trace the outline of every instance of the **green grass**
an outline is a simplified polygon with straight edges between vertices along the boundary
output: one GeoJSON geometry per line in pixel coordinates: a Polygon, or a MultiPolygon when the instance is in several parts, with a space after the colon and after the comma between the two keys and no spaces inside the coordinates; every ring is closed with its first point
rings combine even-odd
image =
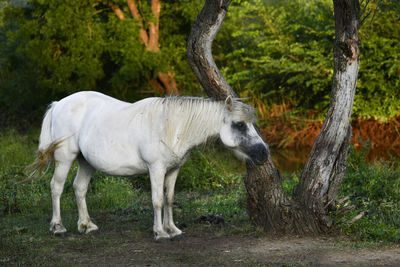
{"type": "MultiPolygon", "coordinates": [[[[400,160],[397,158],[393,158],[389,161],[385,160],[381,160],[373,162],[366,161],[366,156],[369,150],[371,144],[368,142],[363,145],[366,148],[356,152],[353,146],[349,150],[346,174],[339,191],[338,199],[348,198],[347,200],[337,206],[337,210],[332,212],[331,215],[335,223],[335,233],[338,232],[348,237],[354,242],[352,245],[363,246],[369,246],[396,243],[400,243],[400,160]],[[353,219],[360,214],[364,215],[358,220],[353,219]]],[[[301,170],[291,173],[284,173],[283,187],[287,196],[291,197],[294,188],[297,187],[301,174],[301,170]]]]}
{"type": "MultiPolygon", "coordinates": [[[[212,231],[220,235],[249,234],[258,232],[250,223],[246,210],[246,193],[239,173],[245,173],[244,164],[237,161],[226,151],[222,151],[219,144],[212,146],[199,148],[194,151],[182,170],[177,182],[177,191],[175,199],[174,217],[177,225],[187,231],[212,231]],[[207,216],[211,218],[223,218],[224,223],[214,224],[206,220],[207,216]]],[[[41,180],[24,184],[14,184],[25,178],[25,167],[33,161],[39,132],[33,130],[23,134],[10,130],[0,133],[0,250],[10,256],[10,247],[23,253],[32,242],[36,245],[29,253],[40,253],[39,245],[43,242],[52,242],[48,229],[51,216],[51,197],[49,184],[53,171],[52,165],[41,180]]],[[[348,201],[339,206],[337,211],[332,213],[336,223],[336,230],[350,238],[351,242],[365,244],[381,244],[398,243],[400,239],[400,160],[383,161],[371,163],[365,161],[366,151],[355,152],[352,147],[349,156],[347,173],[341,188],[339,197],[349,196],[348,201]],[[349,222],[362,211],[366,215],[353,223],[349,222]],[[354,207],[347,210],[344,205],[354,207]]],[[[136,236],[152,236],[153,215],[148,177],[131,178],[113,177],[96,172],[90,184],[87,199],[90,214],[102,231],[111,232],[117,229],[129,229],[136,236]]],[[[78,218],[72,184],[77,167],[75,163],[67,179],[61,201],[63,223],[71,234],[78,235],[76,223],[78,218]]],[[[287,194],[291,195],[293,188],[297,185],[301,172],[286,173],[283,188],[287,194]]]]}
{"type": "Polygon", "coordinates": [[[349,200],[340,205],[336,214],[337,223],[341,231],[353,239],[368,242],[389,242],[400,243],[400,160],[394,158],[390,161],[379,161],[372,164],[365,161],[365,157],[368,149],[357,152],[351,147],[348,163],[348,169],[340,190],[341,197],[349,197],[349,200]],[[362,218],[353,222],[352,219],[361,213],[365,214],[362,218]],[[348,210],[343,206],[350,206],[354,208],[348,210]]]}

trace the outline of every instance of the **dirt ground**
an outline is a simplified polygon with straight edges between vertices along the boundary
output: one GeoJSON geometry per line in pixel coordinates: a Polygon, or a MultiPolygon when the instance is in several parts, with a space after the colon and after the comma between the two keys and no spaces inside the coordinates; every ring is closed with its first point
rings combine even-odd
{"type": "MultiPolygon", "coordinates": [[[[54,251],[57,255],[52,261],[57,261],[58,265],[89,266],[400,266],[400,247],[364,248],[349,247],[343,241],[338,241],[331,238],[283,238],[259,237],[218,236],[213,233],[198,232],[185,234],[183,238],[170,241],[156,242],[149,236],[138,236],[133,232],[107,233],[107,237],[100,235],[85,237],[78,235],[71,235],[63,239],[58,240],[54,251]],[[103,238],[107,239],[107,246],[101,242],[103,238]],[[77,240],[84,238],[85,242],[76,242],[77,240]],[[110,243],[111,238],[114,242],[110,243]]],[[[49,265],[55,264],[49,261],[49,265]]]]}

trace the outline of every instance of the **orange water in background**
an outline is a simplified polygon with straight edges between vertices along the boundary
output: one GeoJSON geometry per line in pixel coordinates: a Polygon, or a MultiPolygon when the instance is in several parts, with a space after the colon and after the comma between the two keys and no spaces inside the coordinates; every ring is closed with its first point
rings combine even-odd
{"type": "MultiPolygon", "coordinates": [[[[264,123],[265,127],[262,130],[263,136],[271,148],[271,152],[276,165],[282,171],[294,171],[303,167],[313,144],[323,125],[321,121],[287,118],[279,116],[269,117],[264,123]]],[[[352,121],[352,138],[351,142],[357,149],[362,149],[364,144],[367,140],[371,141],[371,148],[367,155],[367,160],[372,161],[378,159],[390,159],[392,156],[400,158],[400,116],[391,119],[386,122],[381,122],[374,119],[363,120],[359,119],[352,121]]]]}

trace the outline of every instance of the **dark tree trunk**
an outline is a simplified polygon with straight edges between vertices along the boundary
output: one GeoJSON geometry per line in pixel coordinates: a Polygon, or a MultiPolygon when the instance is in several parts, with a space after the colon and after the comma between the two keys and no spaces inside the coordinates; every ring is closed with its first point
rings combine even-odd
{"type": "MultiPolygon", "coordinates": [[[[248,210],[253,222],[269,233],[313,234],[327,232],[332,225],[328,215],[329,209],[334,206],[337,193],[344,176],[346,167],[346,158],[351,136],[350,120],[354,97],[359,64],[358,35],[359,11],[359,0],[334,0],[335,23],[334,68],[333,83],[329,110],[323,127],[313,146],[303,172],[296,194],[290,200],[285,196],[282,185],[282,179],[271,158],[262,166],[247,165],[247,176],[244,181],[248,194],[248,210]]],[[[211,52],[212,42],[221,25],[231,0],[207,0],[202,11],[193,26],[189,37],[187,54],[189,63],[193,71],[209,96],[218,99],[223,99],[228,95],[236,96],[215,65],[211,52]]]]}
{"type": "Polygon", "coordinates": [[[221,100],[225,99],[229,95],[236,97],[236,95],[224,78],[220,72],[213,59],[211,49],[212,51],[212,42],[219,30],[228,10],[231,0],[207,0],[201,12],[193,24],[187,43],[187,55],[188,61],[195,75],[206,92],[210,97],[221,100]]]}

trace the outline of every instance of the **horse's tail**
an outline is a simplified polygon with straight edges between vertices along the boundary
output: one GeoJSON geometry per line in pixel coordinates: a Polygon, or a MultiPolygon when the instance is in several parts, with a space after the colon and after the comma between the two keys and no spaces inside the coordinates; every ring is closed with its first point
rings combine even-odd
{"type": "Polygon", "coordinates": [[[48,165],[49,167],[49,161],[53,158],[54,152],[58,147],[63,140],[59,141],[53,141],[52,138],[51,127],[52,129],[52,116],[53,110],[57,102],[53,102],[49,107],[45,114],[42,124],[39,143],[39,147],[37,153],[35,161],[26,168],[32,173],[28,177],[19,183],[22,183],[33,180],[36,173],[38,176],[35,180],[40,179],[44,174],[43,172],[48,165]]]}
{"type": "Polygon", "coordinates": [[[45,114],[42,124],[40,136],[39,143],[38,153],[46,151],[53,141],[52,138],[52,130],[51,132],[52,124],[52,115],[55,105],[56,107],[57,102],[52,102],[54,103],[50,104],[45,114]]]}

